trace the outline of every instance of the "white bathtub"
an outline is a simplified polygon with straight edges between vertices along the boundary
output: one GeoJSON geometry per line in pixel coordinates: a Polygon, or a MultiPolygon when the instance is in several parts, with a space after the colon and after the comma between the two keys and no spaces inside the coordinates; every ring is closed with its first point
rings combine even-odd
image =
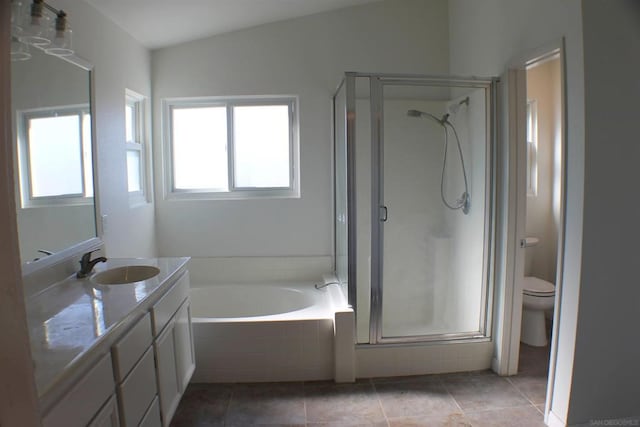
{"type": "Polygon", "coordinates": [[[282,285],[268,284],[255,284],[217,285],[195,288],[191,289],[192,316],[195,322],[230,322],[263,321],[302,319],[333,319],[334,309],[331,296],[335,293],[331,289],[317,290],[311,282],[306,284],[286,284],[282,285]]]}
{"type": "Polygon", "coordinates": [[[281,284],[248,284],[191,286],[191,303],[196,361],[196,368],[192,382],[249,382],[272,381],[304,381],[334,379],[335,371],[334,342],[334,319],[336,311],[348,310],[345,298],[337,285],[331,285],[321,290],[315,289],[313,283],[281,284]]]}

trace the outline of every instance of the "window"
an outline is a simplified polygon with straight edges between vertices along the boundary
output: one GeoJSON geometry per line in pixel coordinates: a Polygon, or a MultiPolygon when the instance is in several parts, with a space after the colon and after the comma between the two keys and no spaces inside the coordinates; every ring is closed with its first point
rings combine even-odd
{"type": "Polygon", "coordinates": [[[298,156],[295,98],[215,98],[190,100],[186,99],[165,101],[165,139],[168,143],[167,187],[170,191],[169,197],[215,199],[274,197],[299,197],[297,172],[298,156]]]}
{"type": "Polygon", "coordinates": [[[21,202],[23,208],[54,205],[78,205],[92,203],[93,191],[93,182],[91,139],[91,123],[89,106],[82,105],[19,111],[17,115],[19,121],[18,132],[18,148],[21,202]]]}
{"type": "Polygon", "coordinates": [[[128,190],[132,204],[141,204],[148,202],[147,191],[147,182],[148,180],[146,144],[145,121],[145,97],[127,89],[126,92],[125,115],[126,155],[127,176],[128,190]]]}
{"type": "Polygon", "coordinates": [[[537,196],[538,172],[537,158],[538,150],[538,131],[537,108],[537,103],[534,99],[527,102],[526,116],[527,124],[527,195],[532,196],[537,196]]]}

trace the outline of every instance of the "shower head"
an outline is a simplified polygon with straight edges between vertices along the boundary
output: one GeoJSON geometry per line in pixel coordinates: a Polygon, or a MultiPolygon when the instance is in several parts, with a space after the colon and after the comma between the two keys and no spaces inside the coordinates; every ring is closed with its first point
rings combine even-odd
{"type": "Polygon", "coordinates": [[[408,116],[411,117],[421,117],[424,113],[418,110],[408,110],[407,113],[408,116]]]}
{"type": "Polygon", "coordinates": [[[457,114],[460,109],[463,105],[469,106],[470,99],[467,95],[464,99],[457,103],[453,104],[450,105],[447,109],[449,113],[454,115],[457,114]]]}

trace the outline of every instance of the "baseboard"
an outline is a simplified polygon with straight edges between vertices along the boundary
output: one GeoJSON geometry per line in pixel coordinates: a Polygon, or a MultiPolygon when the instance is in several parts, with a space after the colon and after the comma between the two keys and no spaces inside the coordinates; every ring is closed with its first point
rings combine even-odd
{"type": "Polygon", "coordinates": [[[550,410],[545,420],[546,424],[550,427],[566,427],[566,423],[559,417],[554,413],[550,410]]]}

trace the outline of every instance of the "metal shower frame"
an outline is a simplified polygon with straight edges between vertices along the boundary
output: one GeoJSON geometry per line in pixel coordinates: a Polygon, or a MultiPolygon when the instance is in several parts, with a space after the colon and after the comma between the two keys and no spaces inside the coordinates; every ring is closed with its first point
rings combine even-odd
{"type": "MultiPolygon", "coordinates": [[[[497,78],[461,77],[379,73],[346,72],[333,96],[334,121],[336,117],[336,98],[344,87],[346,98],[346,107],[344,113],[346,120],[345,132],[347,156],[347,215],[348,297],[349,303],[357,312],[357,284],[356,181],[356,89],[356,78],[368,78],[370,87],[372,172],[371,191],[371,288],[369,331],[369,342],[358,345],[393,345],[422,342],[455,342],[484,341],[491,339],[494,282],[495,278],[496,215],[497,201],[497,137],[497,78]],[[383,85],[394,85],[463,88],[477,88],[485,90],[489,116],[487,122],[487,165],[485,200],[485,217],[482,298],[481,314],[477,332],[387,337],[382,336],[382,309],[383,287],[382,279],[383,257],[383,219],[381,215],[383,208],[383,125],[382,121],[383,85]]],[[[336,153],[337,136],[334,127],[334,153],[336,153]]],[[[334,241],[334,255],[337,247],[337,235],[334,241]]],[[[334,175],[336,166],[334,157],[334,175]]]]}

